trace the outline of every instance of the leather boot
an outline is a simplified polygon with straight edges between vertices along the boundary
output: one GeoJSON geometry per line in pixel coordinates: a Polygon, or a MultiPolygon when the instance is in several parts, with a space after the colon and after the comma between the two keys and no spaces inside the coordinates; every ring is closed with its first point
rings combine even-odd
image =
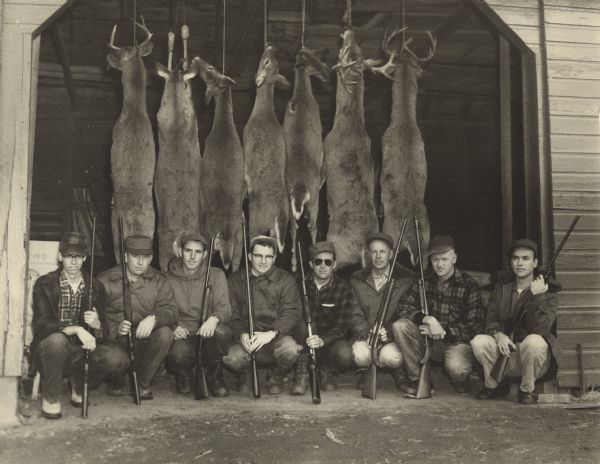
{"type": "Polygon", "coordinates": [[[299,357],[295,367],[294,376],[294,383],[291,389],[291,395],[304,395],[306,391],[306,387],[308,379],[308,372],[307,368],[308,360],[308,354],[304,353],[299,357]]]}
{"type": "Polygon", "coordinates": [[[406,392],[406,390],[409,386],[409,382],[402,367],[400,367],[391,371],[395,386],[398,391],[406,392]]]}
{"type": "Polygon", "coordinates": [[[224,367],[222,362],[216,362],[210,364],[207,378],[209,387],[211,394],[215,397],[225,397],[229,396],[229,392],[225,385],[224,378],[224,367]]]}
{"type": "Polygon", "coordinates": [[[249,373],[247,369],[243,369],[238,371],[236,375],[236,383],[237,391],[241,394],[247,395],[250,391],[249,378],[249,373]]]}
{"type": "Polygon", "coordinates": [[[283,374],[276,369],[272,369],[268,372],[267,381],[267,392],[273,395],[277,394],[281,394],[283,389],[283,374]]]}
{"type": "Polygon", "coordinates": [[[321,388],[325,391],[335,391],[337,388],[336,373],[331,370],[328,366],[323,366],[320,371],[321,388]]]}
{"type": "Polygon", "coordinates": [[[356,388],[360,390],[362,390],[364,386],[367,370],[366,368],[361,368],[356,371],[357,375],[357,381],[356,388]]]}
{"type": "Polygon", "coordinates": [[[176,391],[181,394],[189,394],[191,391],[191,377],[189,373],[185,372],[179,372],[175,374],[176,386],[176,391]]]}

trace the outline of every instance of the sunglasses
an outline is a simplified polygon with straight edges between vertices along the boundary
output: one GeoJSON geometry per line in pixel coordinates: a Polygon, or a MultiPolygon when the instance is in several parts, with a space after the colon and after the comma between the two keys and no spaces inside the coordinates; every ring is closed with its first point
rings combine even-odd
{"type": "Polygon", "coordinates": [[[314,265],[319,266],[324,263],[327,267],[328,267],[332,266],[333,262],[333,260],[331,259],[325,259],[317,258],[313,260],[314,265]]]}

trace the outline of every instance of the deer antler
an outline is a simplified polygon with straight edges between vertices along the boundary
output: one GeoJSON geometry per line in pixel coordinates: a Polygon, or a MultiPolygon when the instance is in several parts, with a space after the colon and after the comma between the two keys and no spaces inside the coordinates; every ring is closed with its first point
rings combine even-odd
{"type": "Polygon", "coordinates": [[[382,42],[382,48],[385,53],[389,56],[393,53],[390,52],[389,46],[390,42],[399,34],[406,30],[407,28],[406,26],[402,28],[398,26],[390,33],[388,28],[386,28],[382,42]]]}
{"type": "Polygon", "coordinates": [[[108,45],[111,48],[116,50],[120,50],[121,48],[114,45],[114,41],[116,33],[117,27],[117,25],[115,24],[111,33],[111,36],[110,41],[108,45]]]}
{"type": "Polygon", "coordinates": [[[408,40],[403,46],[403,50],[407,50],[415,60],[419,62],[425,62],[430,60],[435,54],[436,49],[437,45],[437,40],[428,30],[427,34],[430,40],[431,44],[429,51],[427,55],[423,57],[418,57],[408,46],[408,40]]]}
{"type": "Polygon", "coordinates": [[[384,65],[377,67],[371,67],[371,71],[375,73],[376,72],[381,74],[390,79],[394,81],[399,81],[399,79],[394,77],[393,73],[396,68],[401,66],[398,64],[394,64],[394,59],[396,55],[397,51],[393,50],[390,55],[389,59],[384,65]]]}
{"type": "Polygon", "coordinates": [[[146,33],[147,37],[138,47],[142,47],[146,45],[151,39],[153,34],[150,32],[145,23],[143,16],[140,15],[141,20],[141,24],[136,21],[135,20],[135,24],[139,27],[146,33]]]}

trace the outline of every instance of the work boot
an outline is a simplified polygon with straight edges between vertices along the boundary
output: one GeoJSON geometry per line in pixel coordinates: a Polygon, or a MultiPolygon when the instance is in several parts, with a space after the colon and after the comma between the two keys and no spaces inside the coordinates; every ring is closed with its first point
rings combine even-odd
{"type": "Polygon", "coordinates": [[[323,366],[320,371],[321,388],[325,391],[335,391],[337,388],[336,373],[331,370],[328,366],[323,366]]]}
{"type": "Polygon", "coordinates": [[[189,394],[191,391],[191,376],[186,372],[180,372],[175,375],[176,385],[176,391],[181,394],[189,394]]]}
{"type": "Polygon", "coordinates": [[[538,400],[538,395],[534,392],[525,392],[520,389],[519,388],[518,395],[518,402],[522,404],[537,404],[538,400]]]}
{"type": "Polygon", "coordinates": [[[356,388],[360,390],[362,390],[364,386],[366,377],[367,369],[368,368],[361,368],[356,371],[357,373],[357,381],[356,388]]]}
{"type": "Polygon", "coordinates": [[[406,392],[408,387],[409,382],[402,367],[400,367],[391,371],[395,386],[398,391],[406,392]]]}
{"type": "Polygon", "coordinates": [[[48,419],[58,419],[62,417],[61,410],[61,405],[60,401],[52,403],[47,400],[42,396],[42,405],[41,410],[42,416],[48,419]]]}
{"type": "Polygon", "coordinates": [[[307,368],[308,360],[308,354],[304,354],[306,353],[300,355],[296,364],[294,374],[294,383],[290,391],[291,395],[298,395],[296,396],[304,395],[306,391],[306,387],[308,379],[308,372],[307,368]]]}
{"type": "Polygon", "coordinates": [[[482,390],[476,394],[476,399],[483,400],[488,400],[507,396],[510,390],[510,384],[505,380],[499,384],[496,388],[492,389],[484,386],[482,390]]]}
{"type": "Polygon", "coordinates": [[[236,373],[236,385],[237,391],[241,394],[246,395],[250,392],[249,379],[249,373],[247,369],[242,369],[236,373]]]}
{"type": "Polygon", "coordinates": [[[268,372],[267,381],[267,392],[272,395],[281,394],[283,389],[283,375],[276,369],[272,369],[268,372]]]}
{"type": "Polygon", "coordinates": [[[225,385],[224,378],[224,367],[222,362],[210,363],[207,378],[208,383],[211,394],[215,397],[225,397],[229,396],[229,392],[225,385]]]}

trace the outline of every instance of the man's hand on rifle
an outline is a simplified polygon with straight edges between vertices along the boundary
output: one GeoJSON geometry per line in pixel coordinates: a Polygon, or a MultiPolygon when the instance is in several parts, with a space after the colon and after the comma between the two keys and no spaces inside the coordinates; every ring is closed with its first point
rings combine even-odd
{"type": "Polygon", "coordinates": [[[173,330],[174,340],[180,340],[187,339],[189,335],[189,331],[181,326],[178,326],[173,330]]]}
{"type": "Polygon", "coordinates": [[[92,307],[92,310],[86,311],[84,313],[84,321],[89,327],[93,329],[98,330],[102,327],[101,326],[96,309],[92,307]]]}
{"type": "Polygon", "coordinates": [[[124,336],[129,334],[131,330],[131,322],[127,320],[124,320],[119,323],[119,325],[118,329],[119,335],[124,336]]]}
{"type": "Polygon", "coordinates": [[[253,339],[250,340],[250,352],[258,351],[265,345],[271,342],[277,335],[275,331],[268,331],[264,332],[255,332],[253,339]]]}
{"type": "Polygon", "coordinates": [[[205,338],[209,338],[213,336],[215,332],[217,326],[220,320],[215,316],[209,316],[206,320],[198,330],[197,334],[205,338]]]}
{"type": "Polygon", "coordinates": [[[249,353],[251,352],[251,346],[250,337],[248,333],[242,333],[240,337],[240,341],[244,349],[249,353]]]}
{"type": "Polygon", "coordinates": [[[531,292],[533,295],[542,294],[548,291],[548,285],[545,281],[543,276],[541,275],[534,279],[531,284],[530,287],[531,292]]]}
{"type": "Polygon", "coordinates": [[[82,327],[77,327],[76,334],[82,344],[83,349],[93,351],[96,347],[96,338],[92,335],[82,327]]]}
{"type": "Polygon", "coordinates": [[[324,340],[322,339],[317,335],[313,335],[309,337],[307,337],[306,342],[307,346],[312,349],[318,349],[324,346],[324,340]]]}
{"type": "Polygon", "coordinates": [[[494,335],[497,345],[498,349],[503,356],[509,357],[511,356],[511,352],[516,351],[516,346],[510,339],[507,335],[502,332],[498,332],[494,335]]]}
{"type": "Polygon", "coordinates": [[[379,332],[379,336],[380,340],[384,343],[388,343],[390,340],[389,336],[386,329],[382,327],[380,331],[379,332]]]}
{"type": "Polygon", "coordinates": [[[419,326],[421,334],[426,335],[435,340],[443,340],[446,334],[446,332],[442,326],[436,318],[432,316],[425,316],[423,319],[423,325],[419,326]]]}
{"type": "Polygon", "coordinates": [[[136,330],[136,338],[140,339],[144,339],[148,338],[151,334],[156,322],[156,317],[153,315],[149,315],[144,318],[139,324],[136,330]]]}

